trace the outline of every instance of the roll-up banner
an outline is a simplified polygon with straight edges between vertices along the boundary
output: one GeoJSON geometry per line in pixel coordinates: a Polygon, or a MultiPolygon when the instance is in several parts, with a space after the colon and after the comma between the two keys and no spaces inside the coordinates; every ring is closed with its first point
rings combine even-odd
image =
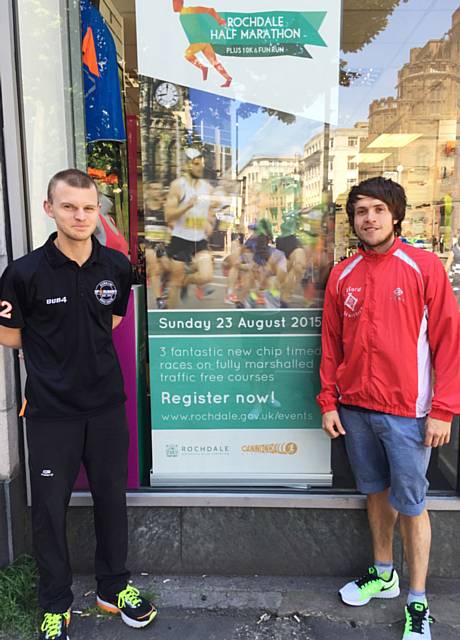
{"type": "Polygon", "coordinates": [[[152,437],[151,486],[168,485],[331,485],[330,442],[321,430],[321,418],[315,399],[318,390],[323,289],[331,262],[334,232],[327,178],[320,173],[328,164],[328,128],[336,119],[339,64],[340,2],[329,0],[250,1],[136,0],[139,63],[144,235],[141,244],[146,258],[152,437]],[[306,175],[318,175],[320,198],[314,203],[304,184],[306,175]],[[309,159],[303,157],[303,144],[318,134],[318,149],[309,159]]]}

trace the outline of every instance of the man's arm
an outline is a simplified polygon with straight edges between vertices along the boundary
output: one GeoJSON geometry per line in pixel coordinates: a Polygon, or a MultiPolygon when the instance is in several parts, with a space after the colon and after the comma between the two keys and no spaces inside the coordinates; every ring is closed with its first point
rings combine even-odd
{"type": "Polygon", "coordinates": [[[452,416],[460,414],[460,316],[456,300],[444,269],[440,260],[436,260],[432,264],[429,272],[426,277],[426,294],[428,339],[432,358],[435,380],[431,411],[427,419],[425,434],[425,445],[436,447],[449,443],[452,416]]]}
{"type": "Polygon", "coordinates": [[[336,372],[343,359],[342,334],[342,322],[337,308],[336,277],[333,272],[330,277],[326,288],[323,311],[322,332],[322,353],[320,369],[321,385],[321,392],[317,395],[317,400],[323,414],[322,427],[329,437],[334,438],[345,433],[337,411],[338,394],[336,384],[336,372]]]}
{"type": "Polygon", "coordinates": [[[453,250],[451,250],[448,255],[447,261],[446,262],[444,266],[446,272],[449,273],[451,267],[454,259],[454,254],[453,250]]]}
{"type": "Polygon", "coordinates": [[[5,270],[0,278],[0,344],[9,348],[20,349],[22,346],[22,341],[21,330],[25,325],[23,310],[25,306],[25,286],[17,271],[14,261],[5,270]]]}
{"type": "Polygon", "coordinates": [[[22,347],[21,330],[17,328],[10,328],[0,325],[0,345],[11,348],[15,349],[19,349],[22,347]]]}
{"type": "Polygon", "coordinates": [[[123,319],[123,316],[112,315],[112,330],[119,326],[123,319]]]}
{"type": "Polygon", "coordinates": [[[171,185],[165,204],[165,219],[167,223],[174,223],[196,204],[197,200],[196,196],[181,204],[179,204],[182,195],[179,181],[175,180],[171,185]]]}

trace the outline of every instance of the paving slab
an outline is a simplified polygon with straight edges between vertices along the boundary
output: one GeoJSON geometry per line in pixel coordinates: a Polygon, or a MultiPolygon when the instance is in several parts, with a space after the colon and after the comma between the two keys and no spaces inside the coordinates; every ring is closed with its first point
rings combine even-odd
{"type": "MultiPolygon", "coordinates": [[[[102,614],[95,608],[94,580],[87,576],[76,576],[74,583],[75,598],[70,636],[72,640],[243,640],[401,640],[407,584],[403,584],[400,598],[384,601],[375,600],[364,607],[346,607],[338,600],[337,592],[347,578],[318,578],[282,577],[156,576],[134,576],[133,581],[143,592],[154,596],[160,613],[152,625],[142,630],[129,629],[118,617],[102,614]]],[[[433,640],[460,640],[460,580],[438,579],[429,582],[429,597],[432,614],[437,620],[432,629],[433,640]]],[[[14,640],[6,636],[2,636],[2,640],[14,640]]]]}

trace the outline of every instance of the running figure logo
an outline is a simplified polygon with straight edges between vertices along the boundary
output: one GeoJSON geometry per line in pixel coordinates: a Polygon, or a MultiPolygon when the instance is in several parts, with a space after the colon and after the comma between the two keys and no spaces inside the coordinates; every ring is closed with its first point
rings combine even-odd
{"type": "MultiPolygon", "coordinates": [[[[202,71],[203,80],[206,81],[208,76],[208,67],[200,62],[197,56],[198,53],[202,53],[207,60],[225,80],[221,87],[229,87],[232,81],[232,77],[228,73],[218,59],[214,47],[208,42],[196,42],[189,45],[185,52],[185,59],[202,71]]],[[[219,26],[225,26],[226,20],[219,15],[214,9],[200,6],[187,8],[184,7],[184,0],[173,0],[173,11],[180,14],[182,24],[185,16],[188,16],[188,23],[194,15],[197,19],[199,15],[209,15],[216,21],[219,26]]]]}

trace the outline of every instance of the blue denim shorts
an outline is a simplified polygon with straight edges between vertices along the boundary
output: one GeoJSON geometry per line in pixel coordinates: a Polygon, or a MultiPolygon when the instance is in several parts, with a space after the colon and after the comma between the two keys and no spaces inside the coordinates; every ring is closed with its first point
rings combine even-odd
{"type": "Polygon", "coordinates": [[[346,432],[345,443],[349,459],[355,478],[358,490],[365,494],[378,493],[390,487],[389,500],[393,507],[402,514],[412,516],[420,515],[425,510],[425,501],[428,484],[426,474],[432,449],[424,446],[425,424],[427,418],[408,418],[378,412],[351,410],[342,405],[338,411],[346,432]]]}

